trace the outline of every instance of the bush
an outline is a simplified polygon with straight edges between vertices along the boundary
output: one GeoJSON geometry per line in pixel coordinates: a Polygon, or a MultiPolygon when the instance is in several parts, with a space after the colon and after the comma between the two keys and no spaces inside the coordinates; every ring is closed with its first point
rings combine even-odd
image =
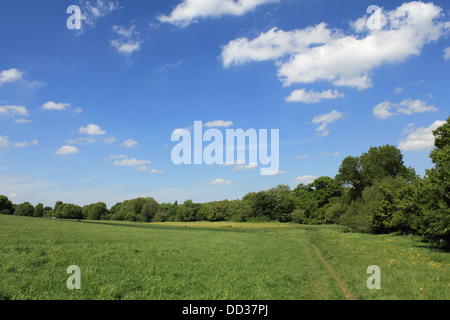
{"type": "Polygon", "coordinates": [[[301,224],[303,223],[306,216],[305,210],[299,209],[295,209],[290,215],[290,219],[292,222],[301,224]]]}
{"type": "Polygon", "coordinates": [[[357,199],[350,204],[345,212],[341,216],[339,220],[339,224],[349,227],[349,228],[363,232],[372,232],[372,228],[369,221],[368,217],[369,209],[368,205],[360,198],[357,199]]]}

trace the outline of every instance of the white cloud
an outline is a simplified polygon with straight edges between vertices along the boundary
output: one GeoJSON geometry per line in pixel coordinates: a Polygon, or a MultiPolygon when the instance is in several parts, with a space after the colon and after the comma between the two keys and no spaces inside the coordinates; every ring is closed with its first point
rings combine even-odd
{"type": "Polygon", "coordinates": [[[108,158],[111,159],[123,159],[128,158],[128,156],[124,155],[112,155],[108,158]]]}
{"type": "Polygon", "coordinates": [[[395,88],[394,89],[394,93],[397,94],[401,94],[399,93],[403,92],[404,88],[402,87],[397,87],[395,88]]]}
{"type": "Polygon", "coordinates": [[[327,129],[327,125],[336,121],[343,118],[343,114],[342,113],[335,110],[333,110],[333,111],[327,114],[322,114],[317,116],[313,118],[312,122],[315,124],[319,124],[320,126],[315,130],[318,131],[321,136],[326,136],[329,134],[329,130],[327,129]]]}
{"type": "Polygon", "coordinates": [[[5,147],[9,145],[10,144],[9,139],[9,137],[7,136],[0,136],[0,147],[5,147]]]}
{"type": "Polygon", "coordinates": [[[77,145],[89,145],[96,142],[98,140],[94,138],[75,138],[77,139],[73,139],[67,140],[67,143],[77,145]]]}
{"type": "Polygon", "coordinates": [[[15,120],[14,123],[17,124],[33,123],[33,121],[31,120],[22,118],[22,119],[15,120]]]}
{"type": "Polygon", "coordinates": [[[210,127],[208,128],[215,127],[229,127],[233,125],[233,123],[232,121],[216,120],[214,121],[208,122],[204,124],[204,127],[210,127]]]}
{"type": "Polygon", "coordinates": [[[22,80],[22,75],[25,73],[22,71],[18,70],[14,68],[11,68],[11,69],[0,72],[0,86],[1,86],[6,83],[12,82],[16,82],[22,80]]]}
{"type": "Polygon", "coordinates": [[[401,102],[396,104],[388,101],[384,101],[373,108],[373,113],[377,118],[381,119],[385,119],[392,116],[396,115],[400,113],[410,115],[414,113],[419,113],[431,111],[436,111],[438,110],[435,106],[427,105],[426,101],[406,99],[401,102]]]}
{"type": "Polygon", "coordinates": [[[114,39],[110,41],[110,45],[115,48],[116,48],[117,52],[123,54],[128,57],[136,51],[140,51],[142,40],[139,39],[139,33],[135,29],[135,25],[131,25],[128,29],[123,26],[117,26],[113,26],[113,30],[119,37],[118,39],[114,39]]]}
{"type": "MultiPolygon", "coordinates": [[[[406,139],[400,140],[399,149],[403,151],[422,151],[431,149],[434,145],[435,138],[432,132],[445,123],[445,121],[436,121],[428,127],[421,127],[416,129],[409,134],[406,139]]],[[[407,128],[408,131],[411,131],[412,127],[410,123],[407,128]]]]}
{"type": "Polygon", "coordinates": [[[173,24],[180,27],[184,27],[192,23],[197,21],[198,18],[217,17],[224,15],[228,15],[241,16],[259,6],[268,3],[278,2],[280,0],[233,0],[235,1],[227,0],[183,0],[171,13],[169,16],[163,15],[158,16],[158,20],[161,22],[165,22],[173,24]]]}
{"type": "Polygon", "coordinates": [[[307,154],[302,155],[296,156],[296,159],[305,159],[309,157],[309,155],[307,154]]]}
{"type": "Polygon", "coordinates": [[[102,135],[106,133],[106,131],[102,130],[101,130],[99,126],[94,124],[89,124],[85,127],[83,127],[79,128],[79,132],[83,134],[90,135],[102,135]]]}
{"type": "MultiPolygon", "coordinates": [[[[151,164],[151,161],[149,160],[138,160],[134,158],[132,158],[130,159],[116,160],[114,163],[115,166],[142,166],[146,164],[151,164]]],[[[146,168],[145,170],[147,170],[146,168]]]]}
{"type": "Polygon", "coordinates": [[[106,1],[102,0],[92,1],[86,1],[82,0],[84,1],[80,1],[82,17],[82,21],[87,25],[92,27],[96,25],[98,19],[107,15],[114,11],[119,10],[120,6],[118,1],[106,1]]]}
{"type": "Polygon", "coordinates": [[[148,169],[148,167],[146,166],[141,166],[137,168],[137,170],[142,171],[147,171],[148,169]]]}
{"type": "Polygon", "coordinates": [[[104,141],[105,143],[110,144],[115,142],[118,140],[114,137],[108,137],[110,138],[105,138],[104,141]]]}
{"type": "Polygon", "coordinates": [[[148,172],[151,174],[158,174],[163,172],[163,170],[161,170],[153,169],[148,172]]]}
{"type": "Polygon", "coordinates": [[[56,103],[52,101],[50,101],[43,104],[42,109],[47,110],[65,110],[66,108],[71,106],[70,103],[56,103]]]}
{"type": "Polygon", "coordinates": [[[183,60],[180,60],[175,63],[169,64],[167,64],[163,65],[159,70],[159,72],[161,72],[172,69],[177,67],[183,63],[183,60]]]}
{"type": "Polygon", "coordinates": [[[137,142],[132,139],[129,139],[125,141],[120,145],[122,146],[130,148],[133,148],[137,146],[138,144],[138,142],[137,142]]]}
{"type": "Polygon", "coordinates": [[[208,184],[213,185],[229,185],[233,183],[229,180],[227,180],[220,178],[218,178],[214,180],[208,183],[208,184]]]}
{"type": "Polygon", "coordinates": [[[74,154],[78,153],[79,150],[76,147],[67,145],[65,146],[63,146],[56,151],[55,154],[60,155],[65,155],[74,154]]]}
{"type": "Polygon", "coordinates": [[[24,106],[6,105],[4,106],[0,106],[0,115],[4,115],[15,116],[15,115],[28,116],[28,111],[24,106]]]}
{"type": "Polygon", "coordinates": [[[39,140],[35,139],[30,143],[26,142],[14,142],[13,145],[15,147],[21,147],[34,146],[38,145],[38,141],[39,140]]]}
{"type": "Polygon", "coordinates": [[[444,59],[446,60],[450,60],[450,47],[448,47],[444,49],[444,59]]]}
{"type": "Polygon", "coordinates": [[[318,178],[313,175],[304,175],[306,176],[301,176],[294,179],[293,182],[298,183],[308,184],[313,182],[313,181],[318,178]]]}
{"type": "Polygon", "coordinates": [[[412,2],[404,3],[394,10],[382,13],[384,27],[380,30],[369,31],[366,35],[350,35],[339,30],[330,29],[323,23],[313,27],[286,32],[281,30],[273,29],[251,40],[244,38],[231,41],[223,47],[222,56],[223,67],[254,61],[275,60],[278,68],[278,76],[285,86],[297,83],[309,84],[319,81],[326,81],[336,86],[345,86],[352,87],[362,90],[372,86],[372,71],[381,65],[399,63],[412,56],[420,54],[423,46],[442,37],[448,30],[450,26],[448,22],[443,21],[442,9],[431,3],[412,2]],[[298,34],[305,35],[298,38],[298,34]]]}
{"type": "Polygon", "coordinates": [[[337,90],[328,90],[320,92],[317,92],[313,90],[306,91],[305,89],[300,89],[292,92],[290,96],[285,99],[288,102],[294,102],[313,103],[317,103],[325,99],[329,100],[338,98],[345,97],[345,95],[337,90]]]}

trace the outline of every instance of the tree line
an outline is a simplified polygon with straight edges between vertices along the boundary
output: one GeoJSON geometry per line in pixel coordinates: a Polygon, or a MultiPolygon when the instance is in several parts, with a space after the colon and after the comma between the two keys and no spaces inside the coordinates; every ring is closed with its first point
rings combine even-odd
{"type": "Polygon", "coordinates": [[[83,207],[58,201],[53,208],[39,203],[35,207],[27,202],[17,205],[13,204],[6,196],[0,196],[0,214],[9,214],[38,217],[53,217],[63,219],[122,220],[142,222],[188,221],[214,221],[259,222],[270,221],[291,222],[303,224],[340,224],[363,232],[376,233],[393,233],[418,234],[433,242],[448,246],[450,238],[450,116],[445,123],[434,131],[435,147],[429,155],[434,165],[423,177],[418,176],[413,168],[404,165],[402,152],[394,146],[388,145],[373,147],[359,156],[348,156],[343,160],[335,177],[322,176],[307,184],[300,184],[292,191],[288,185],[280,185],[269,190],[248,193],[242,199],[215,201],[204,203],[194,203],[191,199],[181,203],[159,203],[151,197],[128,200],[117,203],[108,209],[106,204],[102,202],[87,205],[83,207]]]}

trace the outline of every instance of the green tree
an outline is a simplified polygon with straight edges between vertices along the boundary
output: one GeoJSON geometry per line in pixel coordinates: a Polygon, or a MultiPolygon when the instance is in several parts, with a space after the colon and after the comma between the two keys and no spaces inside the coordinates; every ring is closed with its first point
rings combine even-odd
{"type": "Polygon", "coordinates": [[[0,214],[5,214],[12,215],[14,212],[13,204],[12,203],[6,196],[0,195],[0,214]]]}
{"type": "Polygon", "coordinates": [[[34,212],[34,207],[29,202],[25,202],[23,203],[18,205],[14,213],[15,215],[22,216],[29,216],[29,217],[33,216],[34,212]]]}
{"type": "Polygon", "coordinates": [[[416,199],[419,209],[413,221],[416,230],[427,238],[433,241],[442,241],[450,246],[450,148],[450,115],[444,124],[432,132],[435,137],[435,147],[430,154],[430,158],[434,164],[434,168],[427,170],[424,179],[420,182],[416,192],[416,199]]]}
{"type": "Polygon", "coordinates": [[[36,217],[43,217],[44,215],[44,205],[41,203],[39,203],[39,205],[38,203],[34,209],[34,211],[33,216],[36,217]]]}

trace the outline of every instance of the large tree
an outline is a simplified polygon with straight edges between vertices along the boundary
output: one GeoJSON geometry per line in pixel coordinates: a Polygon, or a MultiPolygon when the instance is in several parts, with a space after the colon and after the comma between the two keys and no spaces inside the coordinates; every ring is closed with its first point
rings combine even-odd
{"type": "Polygon", "coordinates": [[[450,116],[445,123],[434,131],[435,141],[435,147],[429,155],[435,167],[426,171],[426,175],[417,188],[416,198],[419,206],[419,211],[413,223],[418,232],[433,240],[443,240],[450,245],[450,116]]]}

